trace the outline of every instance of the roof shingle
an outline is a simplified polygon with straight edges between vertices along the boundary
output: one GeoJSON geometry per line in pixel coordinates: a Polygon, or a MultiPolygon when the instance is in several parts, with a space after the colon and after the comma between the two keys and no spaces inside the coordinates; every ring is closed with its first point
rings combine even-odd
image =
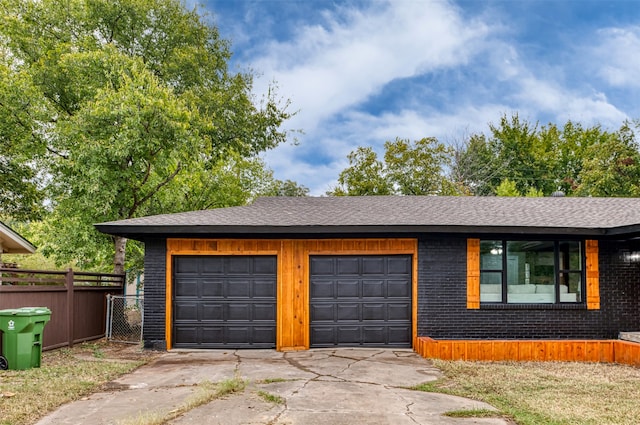
{"type": "Polygon", "coordinates": [[[317,231],[372,229],[391,231],[395,229],[413,230],[462,231],[472,228],[482,232],[502,230],[570,229],[596,233],[604,233],[609,230],[640,225],[640,198],[580,198],[560,197],[538,198],[473,197],[397,196],[370,196],[366,197],[275,197],[259,198],[252,205],[145,217],[99,224],[95,225],[99,230],[108,233],[133,236],[145,234],[180,233],[201,233],[302,232],[313,229],[317,231]]]}

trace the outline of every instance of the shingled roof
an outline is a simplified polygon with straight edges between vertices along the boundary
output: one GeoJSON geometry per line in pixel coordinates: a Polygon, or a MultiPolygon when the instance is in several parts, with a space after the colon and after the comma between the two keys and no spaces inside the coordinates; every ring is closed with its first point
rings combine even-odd
{"type": "Polygon", "coordinates": [[[259,198],[252,205],[145,217],[98,224],[97,229],[106,233],[141,239],[152,236],[203,235],[292,234],[399,233],[432,232],[463,233],[530,233],[597,235],[629,235],[640,231],[640,198],[586,198],[564,197],[534,198],[494,197],[377,196],[360,197],[275,197],[259,198]]]}

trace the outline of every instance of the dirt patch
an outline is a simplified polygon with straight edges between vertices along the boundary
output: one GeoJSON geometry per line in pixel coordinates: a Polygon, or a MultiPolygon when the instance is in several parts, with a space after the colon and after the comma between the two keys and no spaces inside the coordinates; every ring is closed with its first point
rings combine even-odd
{"type": "Polygon", "coordinates": [[[142,361],[148,362],[160,356],[163,352],[151,350],[146,350],[142,348],[141,344],[133,344],[109,341],[105,339],[101,339],[75,345],[74,347],[70,349],[73,355],[86,360],[93,359],[105,360],[142,361]]]}

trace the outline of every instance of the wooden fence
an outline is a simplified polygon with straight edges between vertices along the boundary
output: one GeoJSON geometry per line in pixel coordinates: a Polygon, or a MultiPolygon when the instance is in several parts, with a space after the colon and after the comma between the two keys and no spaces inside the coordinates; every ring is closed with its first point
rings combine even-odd
{"type": "Polygon", "coordinates": [[[125,275],[110,274],[69,271],[50,271],[0,268],[0,310],[27,307],[48,307],[52,312],[50,322],[45,326],[43,334],[43,350],[71,346],[75,343],[96,339],[104,336],[106,327],[106,294],[119,295],[123,293],[125,275]]]}

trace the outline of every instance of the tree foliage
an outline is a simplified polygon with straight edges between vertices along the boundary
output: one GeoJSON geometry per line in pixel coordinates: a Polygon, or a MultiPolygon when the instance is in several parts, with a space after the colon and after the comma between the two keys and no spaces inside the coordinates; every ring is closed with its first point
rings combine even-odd
{"type": "MultiPolygon", "coordinates": [[[[585,194],[586,187],[594,185],[594,181],[584,182],[585,174],[584,166],[601,147],[611,143],[611,139],[618,139],[625,131],[611,132],[603,130],[600,126],[584,127],[581,124],[569,121],[560,127],[552,123],[545,126],[530,123],[516,114],[510,117],[503,116],[497,125],[490,124],[490,135],[472,135],[464,145],[456,149],[452,174],[454,178],[469,194],[482,196],[498,194],[498,187],[507,180],[515,186],[515,191],[522,195],[539,193],[546,197],[557,191],[562,191],[568,196],[585,194]]],[[[635,140],[635,135],[628,124],[624,124],[622,128],[626,128],[627,137],[631,140],[635,140]]]]}
{"type": "Polygon", "coordinates": [[[515,114],[511,116],[503,115],[497,124],[489,124],[488,134],[473,134],[462,143],[453,147],[443,145],[434,138],[426,138],[413,142],[401,139],[386,143],[383,161],[371,147],[359,147],[348,155],[349,166],[339,174],[337,187],[327,193],[331,195],[382,195],[391,194],[414,195],[536,196],[549,196],[561,190],[566,196],[640,196],[640,148],[635,131],[640,124],[626,122],[616,131],[607,131],[597,125],[589,127],[570,121],[561,126],[552,123],[542,126],[537,123],[531,123],[515,114]]]}
{"type": "MultiPolygon", "coordinates": [[[[95,264],[103,263],[110,256],[107,251],[95,252],[109,238],[95,233],[92,223],[130,218],[156,212],[177,212],[193,207],[225,204],[215,199],[204,199],[202,192],[213,195],[212,185],[224,180],[225,160],[232,161],[231,168],[286,140],[287,134],[280,126],[290,115],[286,110],[287,102],[281,102],[271,91],[260,101],[252,97],[252,74],[230,72],[226,66],[231,54],[228,44],[197,10],[188,10],[178,0],[0,0],[0,9],[4,23],[0,30],[3,77],[0,88],[0,116],[3,120],[3,137],[11,142],[0,148],[0,162],[7,171],[11,166],[22,172],[11,174],[23,184],[10,185],[26,197],[13,209],[29,212],[47,195],[53,212],[45,224],[46,236],[40,243],[63,261],[73,257],[95,264]],[[37,190],[46,186],[46,193],[37,190]]],[[[124,241],[116,237],[116,270],[123,270],[124,241]]],[[[225,203],[241,202],[242,196],[236,196],[225,203]]]]}
{"type": "Polygon", "coordinates": [[[425,138],[412,142],[406,139],[399,138],[393,141],[387,141],[384,146],[385,152],[383,161],[379,160],[372,147],[359,147],[348,155],[349,167],[342,171],[338,179],[338,186],[327,194],[341,196],[386,195],[394,194],[413,195],[447,195],[456,193],[456,188],[444,174],[450,162],[452,150],[439,142],[434,138],[425,138]]]}

